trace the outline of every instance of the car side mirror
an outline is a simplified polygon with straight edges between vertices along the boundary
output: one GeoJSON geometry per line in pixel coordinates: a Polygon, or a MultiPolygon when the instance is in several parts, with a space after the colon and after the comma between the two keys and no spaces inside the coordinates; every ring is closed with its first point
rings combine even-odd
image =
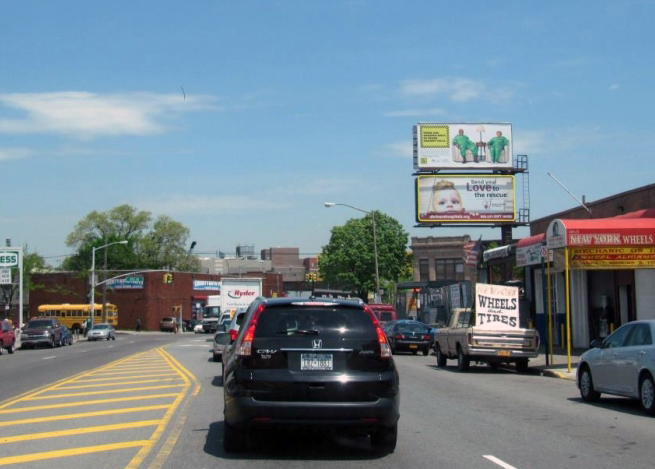
{"type": "Polygon", "coordinates": [[[226,332],[226,328],[225,324],[222,324],[217,326],[217,332],[226,332]]]}
{"type": "Polygon", "coordinates": [[[591,341],[590,346],[592,348],[602,348],[602,340],[598,339],[595,339],[591,341]]]}

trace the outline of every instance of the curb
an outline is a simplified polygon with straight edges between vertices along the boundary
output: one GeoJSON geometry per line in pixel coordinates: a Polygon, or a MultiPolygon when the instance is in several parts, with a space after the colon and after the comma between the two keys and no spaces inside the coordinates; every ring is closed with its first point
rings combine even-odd
{"type": "Polygon", "coordinates": [[[549,370],[544,370],[541,372],[542,376],[557,378],[571,380],[571,381],[575,381],[575,377],[567,373],[549,370]]]}

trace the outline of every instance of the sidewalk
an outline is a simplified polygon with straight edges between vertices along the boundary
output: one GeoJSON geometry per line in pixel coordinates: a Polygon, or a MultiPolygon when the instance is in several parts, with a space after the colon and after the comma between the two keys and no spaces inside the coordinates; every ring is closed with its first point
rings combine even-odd
{"type": "Polygon", "coordinates": [[[532,370],[537,370],[544,376],[567,379],[575,381],[576,377],[576,371],[577,365],[580,355],[588,349],[571,349],[570,356],[570,372],[569,369],[569,355],[566,347],[553,347],[553,352],[552,357],[549,353],[547,358],[545,347],[541,346],[538,358],[530,359],[529,368],[532,370]],[[545,364],[548,359],[548,365],[545,364]]]}

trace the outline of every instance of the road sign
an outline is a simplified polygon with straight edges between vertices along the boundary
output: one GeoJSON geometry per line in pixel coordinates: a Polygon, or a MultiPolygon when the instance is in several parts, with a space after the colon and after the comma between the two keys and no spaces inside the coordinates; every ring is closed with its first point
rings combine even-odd
{"type": "Polygon", "coordinates": [[[6,285],[12,283],[11,274],[11,269],[0,269],[0,284],[6,285]]]}

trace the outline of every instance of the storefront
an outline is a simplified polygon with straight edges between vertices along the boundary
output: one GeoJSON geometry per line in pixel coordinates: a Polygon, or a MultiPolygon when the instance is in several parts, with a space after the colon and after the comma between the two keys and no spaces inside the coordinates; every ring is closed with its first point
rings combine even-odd
{"type": "MultiPolygon", "coordinates": [[[[552,308],[555,336],[562,329],[557,327],[563,323],[565,332],[564,343],[573,347],[587,348],[592,339],[605,337],[620,325],[636,319],[655,318],[655,311],[652,306],[655,295],[655,218],[649,218],[647,210],[636,214],[600,219],[555,219],[549,225],[545,235],[548,254],[553,257],[549,265],[550,278],[546,288],[547,308],[552,308]]],[[[543,291],[542,269],[539,276],[535,270],[534,281],[535,290],[543,291]]],[[[534,296],[538,314],[544,314],[544,307],[539,313],[540,295],[534,296]]]]}

